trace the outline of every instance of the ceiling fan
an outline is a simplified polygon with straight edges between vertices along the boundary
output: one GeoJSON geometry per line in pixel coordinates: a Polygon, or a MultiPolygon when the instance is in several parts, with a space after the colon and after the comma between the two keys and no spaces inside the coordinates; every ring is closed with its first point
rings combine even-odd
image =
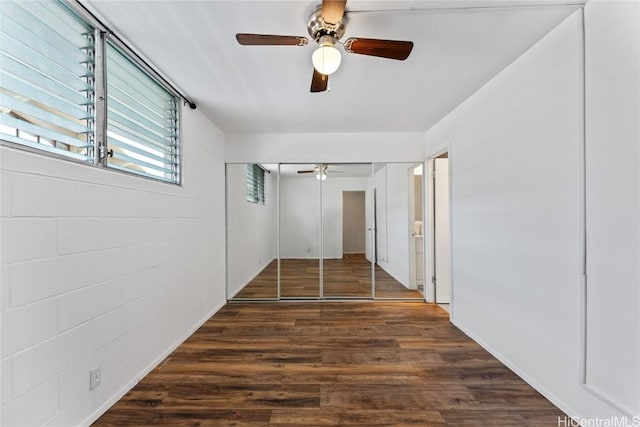
{"type": "MultiPolygon", "coordinates": [[[[342,44],[345,52],[399,60],[404,60],[410,55],[414,42],[364,38],[349,38],[344,43],[340,41],[346,30],[345,8],[347,0],[325,0],[313,9],[308,18],[307,30],[311,37],[319,46],[312,55],[312,61],[314,68],[310,92],[322,92],[327,90],[328,84],[328,76],[337,70],[341,62],[341,55],[339,50],[335,48],[335,44],[342,44]]],[[[309,43],[307,37],[297,36],[273,35],[238,33],[235,38],[242,45],[276,45],[305,46],[309,43]]]]}
{"type": "Polygon", "coordinates": [[[326,179],[328,173],[344,173],[344,171],[334,170],[328,170],[328,164],[315,164],[314,169],[304,170],[298,170],[297,173],[300,174],[304,174],[315,173],[317,178],[324,180],[326,179]]]}

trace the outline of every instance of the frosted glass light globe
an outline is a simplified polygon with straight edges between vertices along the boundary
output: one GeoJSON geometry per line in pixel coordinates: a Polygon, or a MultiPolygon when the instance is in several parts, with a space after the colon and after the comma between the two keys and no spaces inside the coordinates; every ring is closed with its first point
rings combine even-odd
{"type": "Polygon", "coordinates": [[[330,45],[323,45],[314,51],[312,58],[312,62],[315,69],[320,73],[325,75],[329,75],[335,72],[339,68],[341,61],[341,55],[338,49],[330,45]]]}

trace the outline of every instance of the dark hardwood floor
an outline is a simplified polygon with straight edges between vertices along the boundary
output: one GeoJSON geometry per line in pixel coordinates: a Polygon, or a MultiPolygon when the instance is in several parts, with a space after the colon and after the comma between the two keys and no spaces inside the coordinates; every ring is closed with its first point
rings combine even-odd
{"type": "MultiPolygon", "coordinates": [[[[364,255],[347,255],[342,259],[324,259],[323,264],[323,297],[328,298],[371,298],[371,263],[365,259],[364,255]]],[[[281,298],[319,298],[320,294],[319,283],[319,259],[281,259],[281,298]]],[[[277,299],[277,260],[274,260],[257,275],[254,279],[235,295],[234,299],[277,299]]],[[[416,290],[409,289],[404,286],[376,264],[375,269],[375,297],[380,298],[411,299],[423,299],[422,294],[416,290]]]]}
{"type": "Polygon", "coordinates": [[[450,323],[446,312],[437,306],[418,302],[283,302],[279,303],[231,303],[224,307],[97,421],[95,426],[141,426],[156,425],[189,426],[399,426],[405,425],[555,426],[562,412],[450,323]]]}

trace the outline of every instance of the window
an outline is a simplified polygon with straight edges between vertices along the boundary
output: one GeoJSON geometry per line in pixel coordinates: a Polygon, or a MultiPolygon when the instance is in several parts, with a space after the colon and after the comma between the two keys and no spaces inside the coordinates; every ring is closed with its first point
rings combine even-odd
{"type": "Polygon", "coordinates": [[[253,203],[264,205],[265,201],[264,180],[265,182],[265,169],[258,164],[247,164],[247,201],[253,203]]]}
{"type": "Polygon", "coordinates": [[[94,118],[93,63],[94,49],[93,30],[63,6],[52,2],[22,2],[4,1],[1,8],[2,22],[0,29],[0,137],[4,140],[82,160],[93,160],[93,130],[94,118]]]}
{"type": "Polygon", "coordinates": [[[149,68],[141,65],[124,45],[110,36],[96,21],[79,11],[77,15],[72,9],[57,1],[3,1],[0,10],[2,21],[0,28],[0,140],[66,156],[102,167],[115,169],[173,183],[179,183],[179,108],[178,95],[161,82],[149,68]],[[96,102],[104,97],[107,102],[96,102]]]}
{"type": "Polygon", "coordinates": [[[109,43],[107,47],[107,106],[107,136],[109,156],[107,160],[110,167],[173,182],[177,182],[178,174],[177,102],[174,96],[165,89],[117,49],[109,43]]]}

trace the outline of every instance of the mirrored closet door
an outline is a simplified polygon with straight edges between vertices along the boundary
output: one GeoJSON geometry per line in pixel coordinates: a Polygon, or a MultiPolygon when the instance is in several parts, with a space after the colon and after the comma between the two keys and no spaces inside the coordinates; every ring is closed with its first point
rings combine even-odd
{"type": "Polygon", "coordinates": [[[321,247],[320,243],[321,235],[321,208],[320,189],[322,176],[319,168],[313,164],[280,164],[280,233],[280,299],[316,299],[322,297],[320,288],[321,278],[320,261],[321,247]]]}
{"type": "Polygon", "coordinates": [[[364,164],[322,164],[322,235],[323,261],[322,265],[323,279],[323,294],[325,298],[355,298],[362,299],[372,298],[372,234],[373,222],[371,205],[371,185],[372,167],[370,163],[364,164]]]}
{"type": "Polygon", "coordinates": [[[227,297],[232,300],[333,299],[380,299],[391,300],[424,299],[423,182],[422,163],[372,163],[356,164],[332,163],[300,164],[228,164],[226,172],[227,206],[227,297]]]}
{"type": "Polygon", "coordinates": [[[278,177],[278,165],[254,164],[226,164],[226,189],[227,295],[229,299],[246,300],[278,300],[278,241],[277,237],[278,177]]]}
{"type": "Polygon", "coordinates": [[[374,216],[376,224],[374,240],[375,254],[375,299],[424,299],[424,249],[423,226],[423,178],[422,163],[375,163],[374,168],[374,216]]]}

